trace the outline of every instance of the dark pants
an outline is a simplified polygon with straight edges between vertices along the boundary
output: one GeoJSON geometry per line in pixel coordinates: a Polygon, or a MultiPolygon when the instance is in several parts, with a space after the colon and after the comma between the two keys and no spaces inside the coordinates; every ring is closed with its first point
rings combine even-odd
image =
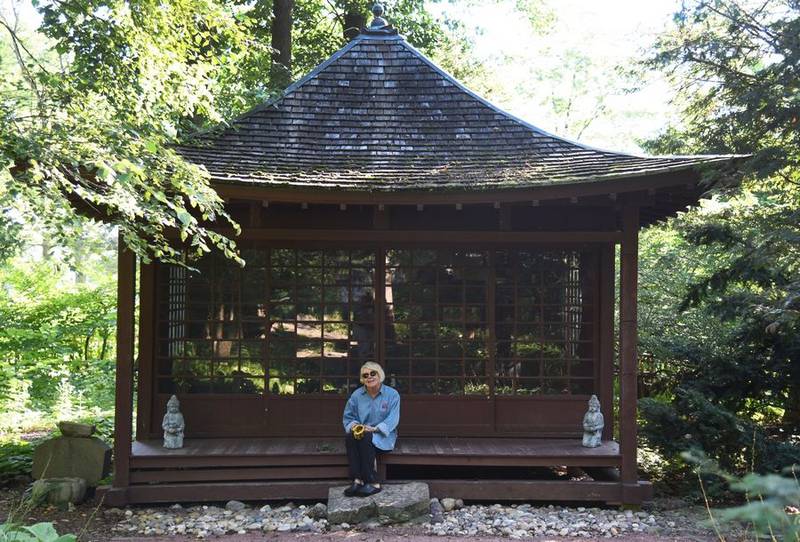
{"type": "Polygon", "coordinates": [[[350,479],[359,479],[365,483],[371,484],[378,482],[376,467],[376,456],[387,452],[376,447],[372,443],[372,433],[364,433],[364,437],[359,440],[354,438],[351,431],[346,437],[346,448],[349,466],[350,479]]]}

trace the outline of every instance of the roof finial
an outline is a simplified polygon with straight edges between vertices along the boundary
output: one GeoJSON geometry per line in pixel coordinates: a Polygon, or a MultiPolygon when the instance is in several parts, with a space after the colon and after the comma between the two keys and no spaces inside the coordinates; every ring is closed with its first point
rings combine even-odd
{"type": "Polygon", "coordinates": [[[392,27],[382,16],[384,12],[384,8],[380,3],[376,2],[372,6],[371,10],[373,14],[373,19],[369,26],[361,31],[362,33],[369,34],[385,34],[392,35],[397,34],[397,30],[392,27]]]}
{"type": "Polygon", "coordinates": [[[387,25],[386,20],[382,18],[384,11],[382,4],[375,2],[371,9],[374,17],[372,23],[371,21],[370,27],[377,28],[384,27],[387,25]]]}

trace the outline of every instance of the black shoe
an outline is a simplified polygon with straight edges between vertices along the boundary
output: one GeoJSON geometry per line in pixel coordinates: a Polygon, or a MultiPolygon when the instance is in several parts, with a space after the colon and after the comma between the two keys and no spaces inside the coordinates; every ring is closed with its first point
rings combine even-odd
{"type": "Polygon", "coordinates": [[[350,497],[358,495],[359,490],[364,486],[362,484],[358,484],[354,482],[352,485],[344,490],[344,495],[348,497],[350,497]]]}
{"type": "Polygon", "coordinates": [[[374,495],[380,492],[383,489],[380,487],[378,487],[371,484],[366,484],[360,487],[359,487],[355,495],[361,497],[366,497],[374,495]]]}

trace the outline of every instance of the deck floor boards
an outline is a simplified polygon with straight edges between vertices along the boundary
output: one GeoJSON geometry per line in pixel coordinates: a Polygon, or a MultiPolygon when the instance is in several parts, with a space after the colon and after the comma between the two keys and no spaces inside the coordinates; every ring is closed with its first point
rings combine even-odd
{"type": "MultiPolygon", "coordinates": [[[[613,441],[606,441],[596,448],[584,448],[578,439],[467,438],[416,438],[400,438],[392,455],[466,457],[513,457],[614,458],[619,457],[619,445],[613,441]]],[[[172,450],[163,448],[160,440],[135,441],[132,445],[132,458],[177,457],[207,457],[224,456],[228,457],[267,456],[339,456],[345,453],[343,439],[281,438],[221,438],[217,439],[186,439],[184,448],[172,450]]]]}

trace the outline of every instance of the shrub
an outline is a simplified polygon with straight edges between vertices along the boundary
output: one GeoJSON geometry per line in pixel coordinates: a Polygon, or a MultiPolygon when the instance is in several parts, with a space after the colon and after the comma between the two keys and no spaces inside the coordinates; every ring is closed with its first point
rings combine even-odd
{"type": "Polygon", "coordinates": [[[11,440],[4,442],[0,442],[0,485],[7,483],[16,476],[25,475],[29,475],[31,471],[34,446],[29,442],[18,440],[11,440]]]}
{"type": "Polygon", "coordinates": [[[752,471],[759,473],[778,472],[784,467],[800,462],[800,447],[787,442],[777,441],[769,437],[763,428],[710,401],[698,391],[677,387],[673,402],[667,403],[654,399],[642,399],[639,404],[643,423],[641,433],[643,438],[666,457],[674,457],[682,452],[692,449],[702,449],[727,472],[740,476],[752,471]]]}
{"type": "Polygon", "coordinates": [[[7,522],[0,526],[0,542],[76,542],[76,536],[71,534],[59,535],[51,523],[40,523],[30,526],[25,526],[7,522]]]}

